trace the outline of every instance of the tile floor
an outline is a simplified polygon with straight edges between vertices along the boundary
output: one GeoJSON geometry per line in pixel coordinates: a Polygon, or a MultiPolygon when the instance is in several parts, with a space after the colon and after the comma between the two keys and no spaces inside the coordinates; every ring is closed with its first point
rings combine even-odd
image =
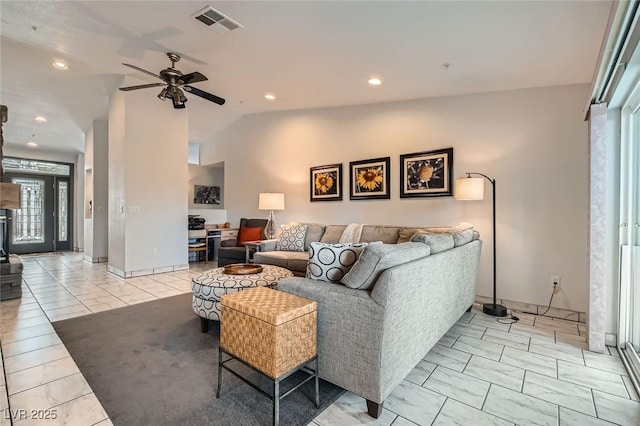
{"type": "MultiPolygon", "coordinates": [[[[518,313],[521,321],[516,324],[502,324],[474,309],[462,317],[387,399],[383,413],[377,420],[367,417],[365,400],[348,392],[315,419],[311,425],[356,425],[361,424],[402,426],[413,425],[542,425],[571,426],[640,425],[640,400],[633,389],[615,349],[610,347],[607,354],[597,354],[586,351],[584,324],[518,313]]],[[[14,424],[19,426],[57,424],[85,426],[113,424],[49,322],[189,292],[191,277],[213,264],[194,264],[190,270],[124,280],[106,272],[106,265],[85,263],[80,254],[70,253],[65,255],[24,258],[23,299],[0,302],[0,426],[14,424]],[[55,408],[56,420],[16,418],[23,413],[44,416],[51,413],[55,408]]]]}

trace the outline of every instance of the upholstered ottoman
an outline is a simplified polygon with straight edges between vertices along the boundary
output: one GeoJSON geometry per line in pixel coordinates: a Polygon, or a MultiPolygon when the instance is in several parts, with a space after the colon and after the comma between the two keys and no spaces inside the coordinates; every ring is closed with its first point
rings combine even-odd
{"type": "Polygon", "coordinates": [[[223,295],[232,293],[249,288],[262,287],[275,288],[279,280],[293,276],[292,272],[284,268],[271,265],[263,265],[263,271],[257,274],[241,275],[235,275],[225,274],[224,268],[216,268],[205,272],[197,276],[192,279],[192,306],[194,311],[201,319],[201,328],[203,333],[208,332],[209,324],[209,320],[220,321],[220,299],[223,295]]]}

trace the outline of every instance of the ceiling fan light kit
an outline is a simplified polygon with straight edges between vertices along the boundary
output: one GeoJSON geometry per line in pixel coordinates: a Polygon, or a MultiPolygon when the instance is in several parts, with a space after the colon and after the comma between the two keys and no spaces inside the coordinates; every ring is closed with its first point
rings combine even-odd
{"type": "Polygon", "coordinates": [[[175,63],[180,60],[180,55],[168,51],[167,55],[171,62],[171,67],[161,70],[158,75],[134,65],[123,63],[126,66],[159,79],[164,83],[153,83],[120,88],[121,91],[128,91],[154,87],[165,86],[157,96],[160,100],[164,101],[169,97],[172,101],[174,109],[183,109],[187,100],[183,90],[197,96],[220,105],[225,104],[225,99],[189,85],[208,80],[206,76],[196,71],[188,74],[184,74],[175,68],[175,63]]]}

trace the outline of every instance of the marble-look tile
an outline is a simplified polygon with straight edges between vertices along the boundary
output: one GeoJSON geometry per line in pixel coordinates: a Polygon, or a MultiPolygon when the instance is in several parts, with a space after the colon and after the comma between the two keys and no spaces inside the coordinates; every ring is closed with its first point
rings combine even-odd
{"type": "Polygon", "coordinates": [[[34,407],[38,407],[41,409],[47,409],[70,401],[84,395],[92,393],[91,389],[81,373],[77,373],[22,392],[11,395],[10,400],[12,409],[23,409],[28,410],[34,407]]]}
{"type": "MultiPolygon", "coordinates": [[[[579,312],[570,310],[555,308],[551,307],[545,315],[545,317],[551,317],[554,319],[559,319],[571,321],[575,322],[579,322],[579,312]]],[[[542,312],[547,309],[546,306],[542,312]]]]}
{"type": "Polygon", "coordinates": [[[5,373],[9,374],[49,362],[70,356],[69,353],[63,344],[60,344],[37,350],[6,358],[4,360],[5,373]]]}
{"type": "Polygon", "coordinates": [[[408,381],[414,383],[418,385],[422,385],[427,379],[437,366],[437,365],[427,361],[421,360],[414,368],[404,379],[408,381]]]}
{"type": "Polygon", "coordinates": [[[511,334],[515,334],[535,338],[540,341],[544,341],[555,342],[555,335],[553,331],[548,329],[540,328],[523,324],[516,323],[512,325],[509,331],[511,334]]]}
{"type": "Polygon", "coordinates": [[[460,335],[455,333],[447,332],[437,343],[443,346],[451,347],[455,344],[457,340],[460,335]]]}
{"type": "Polygon", "coordinates": [[[560,421],[559,426],[616,426],[609,422],[590,416],[568,409],[564,407],[559,407],[559,413],[560,421]]]}
{"type": "Polygon", "coordinates": [[[44,315],[39,305],[35,304],[35,308],[31,309],[14,311],[2,310],[0,307],[1,317],[0,315],[1,321],[21,320],[38,317],[44,315]]]}
{"type": "Polygon", "coordinates": [[[585,387],[532,372],[526,372],[522,393],[584,413],[589,415],[596,416],[594,405],[590,388],[585,387]]]}
{"type": "Polygon", "coordinates": [[[603,370],[622,375],[626,375],[627,372],[620,358],[609,355],[600,354],[588,351],[584,351],[583,354],[585,361],[586,366],[603,370]]]}
{"type": "Polygon", "coordinates": [[[49,318],[52,322],[55,321],[61,320],[83,315],[90,314],[91,312],[88,308],[83,305],[77,305],[69,307],[50,310],[47,310],[46,313],[49,318]]]}
{"type": "Polygon", "coordinates": [[[499,417],[513,422],[519,425],[557,426],[558,422],[558,406],[527,395],[504,388],[500,386],[492,385],[489,391],[483,410],[484,411],[499,417]]]}
{"type": "Polygon", "coordinates": [[[616,356],[614,357],[620,358],[620,355],[616,347],[610,346],[605,346],[605,348],[609,353],[612,356],[616,356]]]}
{"type": "Polygon", "coordinates": [[[469,322],[472,324],[484,327],[488,327],[504,331],[509,331],[510,324],[503,324],[497,321],[498,318],[492,316],[484,315],[475,315],[473,319],[469,322]]]}
{"type": "Polygon", "coordinates": [[[25,328],[46,324],[49,322],[46,317],[39,316],[32,318],[24,319],[13,321],[8,320],[2,322],[1,327],[3,333],[25,328]]]}
{"type": "Polygon", "coordinates": [[[75,298],[71,297],[64,300],[60,300],[46,303],[42,303],[42,309],[46,311],[74,306],[81,305],[81,302],[75,298]]]}
{"type": "Polygon", "coordinates": [[[335,402],[314,419],[315,423],[321,426],[361,425],[384,426],[390,426],[396,417],[395,414],[384,408],[381,415],[378,419],[371,418],[367,412],[366,401],[365,399],[350,392],[346,392],[335,402]]]}
{"type": "Polygon", "coordinates": [[[597,390],[593,390],[593,394],[597,412],[599,418],[625,426],[636,426],[640,424],[640,403],[638,402],[608,394],[597,390]]]}
{"type": "Polygon", "coordinates": [[[385,404],[386,408],[419,425],[431,425],[446,400],[446,397],[409,382],[403,380],[385,400],[385,404]]]}
{"type": "Polygon", "coordinates": [[[461,351],[436,344],[423,359],[429,362],[447,367],[456,371],[462,372],[472,355],[461,351]]]}
{"type": "Polygon", "coordinates": [[[523,336],[493,329],[487,329],[486,333],[482,336],[482,340],[484,340],[506,346],[508,346],[526,351],[529,347],[530,337],[526,336],[523,336]]]}
{"type": "Polygon", "coordinates": [[[117,301],[109,303],[105,303],[96,305],[89,306],[90,311],[94,313],[121,307],[128,306],[127,304],[119,300],[117,300],[117,301]]]}
{"type": "Polygon", "coordinates": [[[640,401],[640,399],[629,377],[623,374],[622,378],[630,398],[631,399],[635,401],[640,401]]]}
{"type": "Polygon", "coordinates": [[[18,393],[79,372],[77,365],[71,357],[67,357],[61,359],[36,366],[7,375],[6,378],[10,394],[18,393]]]}
{"type": "Polygon", "coordinates": [[[464,322],[468,323],[474,316],[474,314],[470,312],[466,312],[465,311],[458,321],[460,322],[464,322]]]}
{"type": "Polygon", "coordinates": [[[506,346],[501,358],[499,362],[555,378],[557,377],[557,363],[555,358],[549,357],[528,352],[506,346]]]}
{"type": "Polygon", "coordinates": [[[487,327],[480,326],[472,324],[458,322],[450,328],[449,333],[460,335],[464,335],[477,338],[481,338],[484,334],[487,329],[487,327]]]}
{"type": "Polygon", "coordinates": [[[447,399],[442,409],[432,424],[434,426],[468,426],[472,425],[495,426],[512,426],[513,423],[502,419],[451,399],[447,399]]]}
{"type": "Polygon", "coordinates": [[[93,426],[113,426],[113,424],[110,419],[106,419],[92,425],[93,426]]]}
{"type": "Polygon", "coordinates": [[[2,349],[4,357],[8,357],[35,350],[62,343],[58,336],[54,333],[44,335],[10,343],[4,344],[2,349]]]}
{"type": "MultiPolygon", "coordinates": [[[[90,393],[63,404],[56,406],[57,419],[46,422],[47,426],[80,425],[93,425],[103,420],[108,418],[107,414],[94,394],[90,393]]],[[[44,421],[37,419],[28,419],[20,422],[19,426],[41,426],[44,421]]]]}
{"type": "Polygon", "coordinates": [[[596,389],[628,399],[628,393],[620,375],[584,366],[578,365],[560,360],[558,362],[558,378],[562,380],[591,388],[596,389]]]}
{"type": "Polygon", "coordinates": [[[423,387],[479,409],[482,408],[485,398],[489,389],[489,383],[446,368],[439,365],[423,385],[423,387]]]}
{"type": "Polygon", "coordinates": [[[22,328],[15,330],[4,332],[0,335],[0,339],[3,345],[9,343],[44,335],[55,332],[52,325],[48,321],[44,324],[30,327],[22,328]]]}
{"type": "Polygon", "coordinates": [[[555,332],[556,338],[556,342],[561,343],[567,343],[573,346],[578,347],[584,350],[588,350],[588,345],[586,341],[586,336],[580,336],[576,335],[568,334],[558,331],[555,332]]]}
{"type": "Polygon", "coordinates": [[[524,375],[523,369],[494,361],[474,355],[469,362],[463,373],[468,375],[521,392],[524,375]]]}
{"type": "Polygon", "coordinates": [[[584,361],[581,349],[569,344],[561,343],[555,343],[546,341],[542,341],[535,338],[532,338],[529,349],[530,352],[548,356],[574,363],[584,365],[584,361]]]}
{"type": "Polygon", "coordinates": [[[502,345],[479,339],[467,336],[460,336],[453,346],[453,348],[469,353],[491,359],[497,361],[500,359],[504,346],[502,345]]]}

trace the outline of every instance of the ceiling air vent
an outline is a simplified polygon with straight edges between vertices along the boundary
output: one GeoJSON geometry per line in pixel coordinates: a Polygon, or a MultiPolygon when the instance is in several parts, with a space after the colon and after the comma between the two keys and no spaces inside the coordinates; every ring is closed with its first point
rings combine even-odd
{"type": "Polygon", "coordinates": [[[216,10],[210,6],[208,6],[191,16],[213,30],[231,31],[242,27],[242,25],[227,16],[216,10]]]}

